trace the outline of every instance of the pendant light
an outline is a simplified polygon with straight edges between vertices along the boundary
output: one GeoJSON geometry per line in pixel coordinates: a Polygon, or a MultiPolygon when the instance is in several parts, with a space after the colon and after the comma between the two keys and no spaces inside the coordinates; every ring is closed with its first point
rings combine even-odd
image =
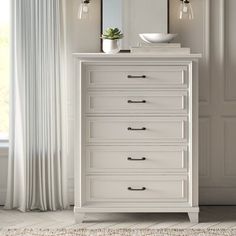
{"type": "Polygon", "coordinates": [[[82,0],[80,4],[78,13],[78,17],[81,21],[83,19],[88,19],[89,17],[89,6],[90,0],[82,0]]]}
{"type": "Polygon", "coordinates": [[[179,11],[179,19],[186,19],[190,20],[194,19],[194,16],[192,6],[190,2],[190,0],[179,0],[181,1],[179,11]]]}

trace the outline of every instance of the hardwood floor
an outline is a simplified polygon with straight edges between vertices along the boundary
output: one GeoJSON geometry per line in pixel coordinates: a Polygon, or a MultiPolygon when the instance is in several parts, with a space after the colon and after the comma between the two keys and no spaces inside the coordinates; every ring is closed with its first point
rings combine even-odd
{"type": "Polygon", "coordinates": [[[215,207],[201,207],[200,222],[199,224],[190,223],[186,214],[123,214],[118,214],[109,215],[109,220],[103,221],[101,222],[91,221],[78,225],[75,224],[72,210],[56,212],[37,212],[23,213],[16,211],[7,211],[0,207],[0,229],[11,228],[40,228],[44,229],[73,228],[84,228],[95,229],[108,228],[112,229],[127,228],[131,229],[142,228],[158,229],[171,228],[180,229],[193,228],[197,229],[210,228],[215,229],[224,228],[236,228],[236,206],[219,206],[215,207]]]}

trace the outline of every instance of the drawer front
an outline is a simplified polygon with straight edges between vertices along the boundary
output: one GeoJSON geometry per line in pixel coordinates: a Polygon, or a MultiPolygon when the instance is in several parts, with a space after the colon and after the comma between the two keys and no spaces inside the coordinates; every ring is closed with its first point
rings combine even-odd
{"type": "Polygon", "coordinates": [[[187,182],[188,184],[187,176],[158,176],[160,177],[152,176],[87,176],[86,179],[86,200],[92,202],[92,201],[97,202],[164,202],[186,202],[188,197],[187,196],[187,182]]]}
{"type": "Polygon", "coordinates": [[[129,91],[129,92],[87,92],[86,107],[87,113],[142,113],[176,113],[187,114],[187,98],[188,94],[187,91],[183,91],[155,92],[134,92],[129,91]]]}
{"type": "Polygon", "coordinates": [[[188,158],[187,160],[188,153],[187,147],[181,146],[162,146],[158,147],[154,146],[142,146],[144,147],[136,146],[106,146],[99,147],[101,146],[88,146],[86,149],[86,165],[87,173],[101,172],[104,173],[113,173],[117,172],[124,173],[133,173],[137,172],[144,173],[148,173],[152,172],[157,173],[186,173],[188,169],[188,158]]]}
{"type": "Polygon", "coordinates": [[[86,74],[87,78],[86,77],[87,87],[89,88],[104,87],[102,88],[121,87],[130,88],[138,87],[142,88],[147,87],[157,87],[180,88],[187,88],[188,86],[187,76],[188,76],[188,66],[120,66],[102,65],[100,66],[87,66],[86,74]]]}
{"type": "Polygon", "coordinates": [[[173,118],[169,117],[156,118],[140,117],[118,117],[114,118],[100,117],[87,117],[86,132],[87,143],[109,143],[116,142],[125,143],[130,142],[128,143],[142,142],[140,143],[149,142],[187,142],[187,130],[188,126],[187,117],[177,117],[173,118]]]}

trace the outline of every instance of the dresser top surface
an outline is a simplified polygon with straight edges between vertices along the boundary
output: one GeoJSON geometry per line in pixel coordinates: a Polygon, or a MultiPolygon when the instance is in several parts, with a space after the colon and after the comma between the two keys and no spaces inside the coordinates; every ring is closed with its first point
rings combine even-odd
{"type": "Polygon", "coordinates": [[[202,55],[200,54],[141,54],[123,53],[114,54],[96,53],[73,53],[74,57],[80,58],[83,59],[89,59],[93,58],[97,59],[102,58],[124,59],[197,59],[202,57],[202,55]]]}

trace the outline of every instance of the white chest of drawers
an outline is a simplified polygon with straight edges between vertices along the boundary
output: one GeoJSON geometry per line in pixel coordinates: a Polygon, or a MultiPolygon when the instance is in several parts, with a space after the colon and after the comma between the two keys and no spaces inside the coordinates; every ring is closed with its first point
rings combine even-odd
{"type": "Polygon", "coordinates": [[[198,222],[199,209],[198,204],[198,59],[200,55],[196,54],[192,55],[156,56],[124,54],[110,55],[99,54],[75,54],[77,72],[75,92],[76,96],[75,159],[75,220],[80,221],[84,213],[139,212],[188,212],[191,222],[198,222]]]}

